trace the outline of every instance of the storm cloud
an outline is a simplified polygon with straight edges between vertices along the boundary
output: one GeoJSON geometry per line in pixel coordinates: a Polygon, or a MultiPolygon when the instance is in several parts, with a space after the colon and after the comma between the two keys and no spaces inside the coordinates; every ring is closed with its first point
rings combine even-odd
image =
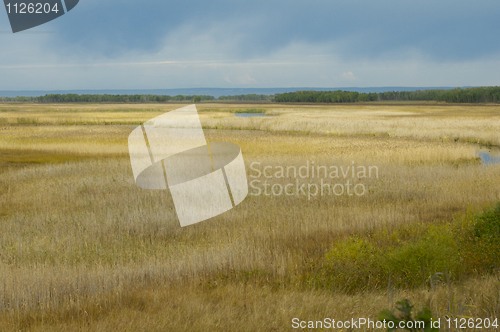
{"type": "Polygon", "coordinates": [[[388,85],[425,86],[498,85],[500,45],[498,33],[500,26],[500,3],[496,1],[294,1],[177,1],[83,0],[74,10],[58,19],[24,33],[8,34],[9,27],[6,12],[0,13],[0,40],[3,44],[0,59],[1,90],[29,89],[124,88],[168,88],[206,86],[214,87],[233,86],[249,87],[304,86],[326,87],[349,86],[381,86],[388,85]]]}

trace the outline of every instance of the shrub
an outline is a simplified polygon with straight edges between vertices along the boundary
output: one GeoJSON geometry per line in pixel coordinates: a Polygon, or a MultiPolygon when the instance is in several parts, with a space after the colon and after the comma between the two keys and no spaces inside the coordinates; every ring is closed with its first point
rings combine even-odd
{"type": "Polygon", "coordinates": [[[350,293],[367,289],[379,289],[387,287],[390,278],[393,285],[399,287],[416,287],[425,283],[429,276],[439,272],[452,271],[452,276],[460,271],[460,263],[458,246],[451,228],[449,224],[433,225],[414,224],[406,226],[391,233],[380,231],[365,237],[353,236],[335,243],[325,257],[325,264],[311,276],[309,282],[315,286],[342,289],[350,293]]]}
{"type": "Polygon", "coordinates": [[[388,309],[383,310],[377,317],[379,321],[386,322],[388,326],[390,321],[393,328],[388,327],[386,330],[390,332],[396,330],[400,326],[405,326],[403,330],[412,331],[419,331],[430,332],[439,331],[439,328],[433,327],[432,321],[432,316],[429,308],[425,307],[417,313],[415,317],[412,317],[412,313],[413,307],[408,300],[403,300],[395,304],[400,314],[395,315],[388,309]],[[419,324],[425,325],[421,329],[419,324]]]}
{"type": "Polygon", "coordinates": [[[367,290],[384,289],[389,285],[401,288],[413,288],[421,286],[438,273],[446,273],[450,281],[458,281],[471,276],[483,275],[497,270],[500,265],[500,202],[494,208],[488,209],[477,215],[472,214],[458,215],[450,222],[436,222],[432,224],[416,223],[400,226],[393,230],[379,229],[362,234],[355,234],[335,242],[322,260],[311,263],[306,273],[305,283],[311,288],[324,288],[351,293],[367,290]]]}
{"type": "Polygon", "coordinates": [[[482,274],[490,272],[500,267],[500,203],[497,203],[493,208],[485,210],[484,212],[471,218],[461,239],[461,254],[466,266],[472,271],[477,274],[482,274]]]}

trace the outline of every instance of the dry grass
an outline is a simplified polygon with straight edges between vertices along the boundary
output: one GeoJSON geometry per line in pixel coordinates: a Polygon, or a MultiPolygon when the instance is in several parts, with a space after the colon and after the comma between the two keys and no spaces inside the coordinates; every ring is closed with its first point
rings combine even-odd
{"type": "MultiPolygon", "coordinates": [[[[474,145],[436,138],[434,129],[423,128],[398,135],[363,135],[374,117],[386,124],[406,120],[406,113],[388,116],[386,106],[363,110],[367,115],[348,109],[331,111],[316,106],[307,112],[302,106],[271,110],[283,114],[278,119],[235,119],[225,108],[242,108],[247,106],[209,105],[218,112],[201,112],[202,122],[208,128],[217,116],[237,122],[241,127],[264,126],[267,122],[283,123],[283,132],[248,130],[206,130],[207,140],[234,142],[241,145],[250,179],[250,164],[258,161],[263,166],[302,166],[308,161],[330,166],[370,165],[379,167],[379,178],[361,180],[371,191],[363,196],[318,196],[310,200],[305,196],[250,196],[236,208],[209,221],[180,229],[169,192],[143,190],[135,186],[127,154],[127,138],[134,125],[5,125],[0,133],[0,216],[0,329],[42,331],[142,331],[187,330],[256,331],[291,330],[291,317],[306,319],[374,317],[389,302],[383,289],[354,295],[308,290],[299,281],[309,261],[321,259],[334,241],[348,233],[361,232],[380,227],[394,228],[404,223],[419,221],[450,220],[454,214],[471,210],[476,211],[499,199],[499,166],[485,167],[476,162],[474,145]],[[306,134],[297,133],[308,123],[336,127],[343,116],[345,126],[352,124],[342,135],[326,135],[319,129],[306,134]],[[5,167],[15,163],[22,167],[5,167]]],[[[455,294],[450,314],[488,317],[498,315],[500,285],[495,276],[429,292],[425,289],[395,291],[394,301],[406,297],[420,305],[429,305],[441,315],[446,313],[451,291],[455,294]]],[[[484,123],[496,121],[495,115],[473,110],[475,136],[483,135],[484,123]]],[[[120,122],[122,114],[133,114],[139,106],[120,105],[101,117],[120,122]]],[[[40,111],[39,119],[49,113],[34,106],[24,106],[0,115],[40,111]]],[[[73,113],[112,109],[112,105],[76,106],[73,113]]],[[[411,113],[431,114],[452,111],[412,106],[411,113]]],[[[464,127],[468,116],[457,109],[454,131],[464,127]]],[[[155,115],[155,111],[136,112],[146,120],[155,115]]],[[[293,179],[270,179],[273,184],[285,184],[293,179]]]]}
{"type": "MultiPolygon", "coordinates": [[[[35,331],[173,331],[291,331],[293,318],[308,321],[314,321],[329,318],[345,321],[362,317],[375,319],[381,308],[391,307],[394,303],[383,293],[366,293],[350,296],[337,293],[279,290],[253,283],[235,283],[209,287],[197,286],[178,288],[164,285],[144,286],[138,285],[130,288],[125,296],[120,297],[112,295],[99,303],[89,302],[79,308],[68,308],[61,313],[48,311],[43,318],[39,315],[24,318],[23,323],[35,331]]],[[[445,285],[439,285],[435,290],[399,291],[393,293],[394,298],[411,298],[418,309],[424,306],[431,307],[435,316],[470,317],[496,318],[499,314],[500,281],[495,276],[484,280],[468,282],[449,288],[445,285]]]]}
{"type": "Polygon", "coordinates": [[[320,133],[334,136],[343,135],[368,135],[398,137],[406,137],[447,141],[462,140],[500,146],[498,131],[500,124],[500,106],[409,106],[405,105],[385,106],[352,106],[311,107],[269,108],[268,115],[280,115],[275,118],[260,118],[242,119],[222,114],[217,118],[207,119],[206,124],[207,128],[239,128],[265,130],[282,132],[291,131],[305,133],[320,133]]]}
{"type": "Polygon", "coordinates": [[[41,152],[57,154],[70,155],[105,156],[124,156],[128,155],[127,141],[128,135],[136,126],[102,126],[98,125],[90,126],[58,126],[49,125],[45,126],[31,126],[9,127],[0,128],[0,150],[7,151],[24,151],[28,150],[32,153],[41,152]]]}
{"type": "MultiPolygon", "coordinates": [[[[500,125],[500,105],[414,105],[400,104],[370,105],[362,104],[344,105],[288,105],[276,104],[242,105],[210,103],[197,105],[205,128],[224,129],[246,129],[284,132],[317,133],[332,135],[380,135],[449,141],[462,140],[491,145],[499,146],[498,129],[500,125]],[[237,118],[233,113],[239,111],[245,112],[253,109],[264,110],[270,115],[279,115],[274,118],[237,118]]],[[[0,125],[98,125],[123,124],[137,125],[153,117],[187,104],[134,104],[130,105],[116,104],[1,104],[0,109],[0,125]]]]}

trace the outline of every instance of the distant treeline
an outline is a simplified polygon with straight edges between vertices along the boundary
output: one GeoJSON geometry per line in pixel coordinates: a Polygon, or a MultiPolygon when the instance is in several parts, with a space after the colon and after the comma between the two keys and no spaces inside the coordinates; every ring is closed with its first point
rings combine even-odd
{"type": "Polygon", "coordinates": [[[500,87],[479,87],[477,88],[467,88],[463,89],[459,88],[447,90],[443,89],[408,91],[398,91],[375,93],[361,93],[350,91],[301,91],[279,94],[275,94],[274,102],[305,102],[314,103],[318,102],[329,103],[347,103],[351,102],[384,101],[442,101],[450,103],[478,103],[483,102],[500,103],[500,87]]]}
{"type": "MultiPolygon", "coordinates": [[[[184,101],[192,101],[196,102],[205,101],[212,101],[217,99],[214,97],[207,95],[178,95],[174,96],[164,95],[113,95],[105,94],[101,95],[95,94],[85,94],[81,95],[75,94],[48,94],[44,96],[32,97],[0,97],[0,102],[23,102],[46,103],[99,103],[103,102],[118,103],[160,103],[184,101]]],[[[226,101],[272,101],[274,97],[273,95],[265,95],[250,94],[246,95],[222,96],[217,100],[226,101]]]]}
{"type": "Polygon", "coordinates": [[[162,95],[111,95],[85,94],[81,95],[75,94],[49,94],[37,97],[0,97],[0,102],[24,102],[47,103],[99,103],[103,102],[118,103],[160,103],[186,101],[191,101],[195,102],[220,100],[221,101],[263,101],[286,102],[329,103],[345,103],[379,101],[439,101],[451,103],[500,103],[500,87],[478,87],[474,88],[439,89],[408,91],[398,91],[375,93],[360,93],[353,91],[301,91],[271,95],[260,95],[254,94],[225,96],[221,96],[217,99],[212,96],[204,95],[178,95],[174,96],[162,95]]]}
{"type": "Polygon", "coordinates": [[[352,91],[344,91],[338,90],[336,91],[302,91],[292,92],[288,93],[276,94],[274,100],[276,102],[305,102],[314,103],[318,102],[331,103],[343,103],[365,101],[377,101],[379,97],[377,93],[360,93],[352,91]]]}
{"type": "Polygon", "coordinates": [[[274,97],[273,95],[266,95],[260,94],[262,95],[252,94],[248,94],[246,95],[239,95],[225,96],[221,96],[217,99],[220,100],[225,100],[244,101],[272,101],[274,97]]]}
{"type": "Polygon", "coordinates": [[[27,102],[50,103],[98,103],[102,102],[125,103],[153,103],[151,102],[164,103],[170,101],[208,101],[216,99],[212,96],[204,95],[178,95],[174,96],[162,95],[111,95],[105,94],[101,95],[93,94],[95,95],[85,94],[81,95],[75,94],[48,94],[44,96],[34,97],[0,97],[0,102],[27,102]]]}

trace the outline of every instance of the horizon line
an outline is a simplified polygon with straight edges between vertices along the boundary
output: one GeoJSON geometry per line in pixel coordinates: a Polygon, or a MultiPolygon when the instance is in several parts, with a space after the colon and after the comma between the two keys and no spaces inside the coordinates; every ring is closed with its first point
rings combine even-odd
{"type": "Polygon", "coordinates": [[[396,85],[392,86],[388,85],[389,86],[370,86],[362,87],[358,86],[336,87],[199,87],[191,88],[187,87],[181,88],[100,88],[96,89],[86,88],[62,89],[30,89],[8,90],[0,90],[2,92],[36,92],[41,91],[45,92],[56,91],[112,91],[157,90],[200,90],[204,89],[223,90],[252,90],[261,89],[265,90],[278,89],[369,89],[398,88],[432,88],[436,89],[443,88],[461,88],[484,87],[492,87],[496,85],[453,86],[414,86],[396,85]]]}

